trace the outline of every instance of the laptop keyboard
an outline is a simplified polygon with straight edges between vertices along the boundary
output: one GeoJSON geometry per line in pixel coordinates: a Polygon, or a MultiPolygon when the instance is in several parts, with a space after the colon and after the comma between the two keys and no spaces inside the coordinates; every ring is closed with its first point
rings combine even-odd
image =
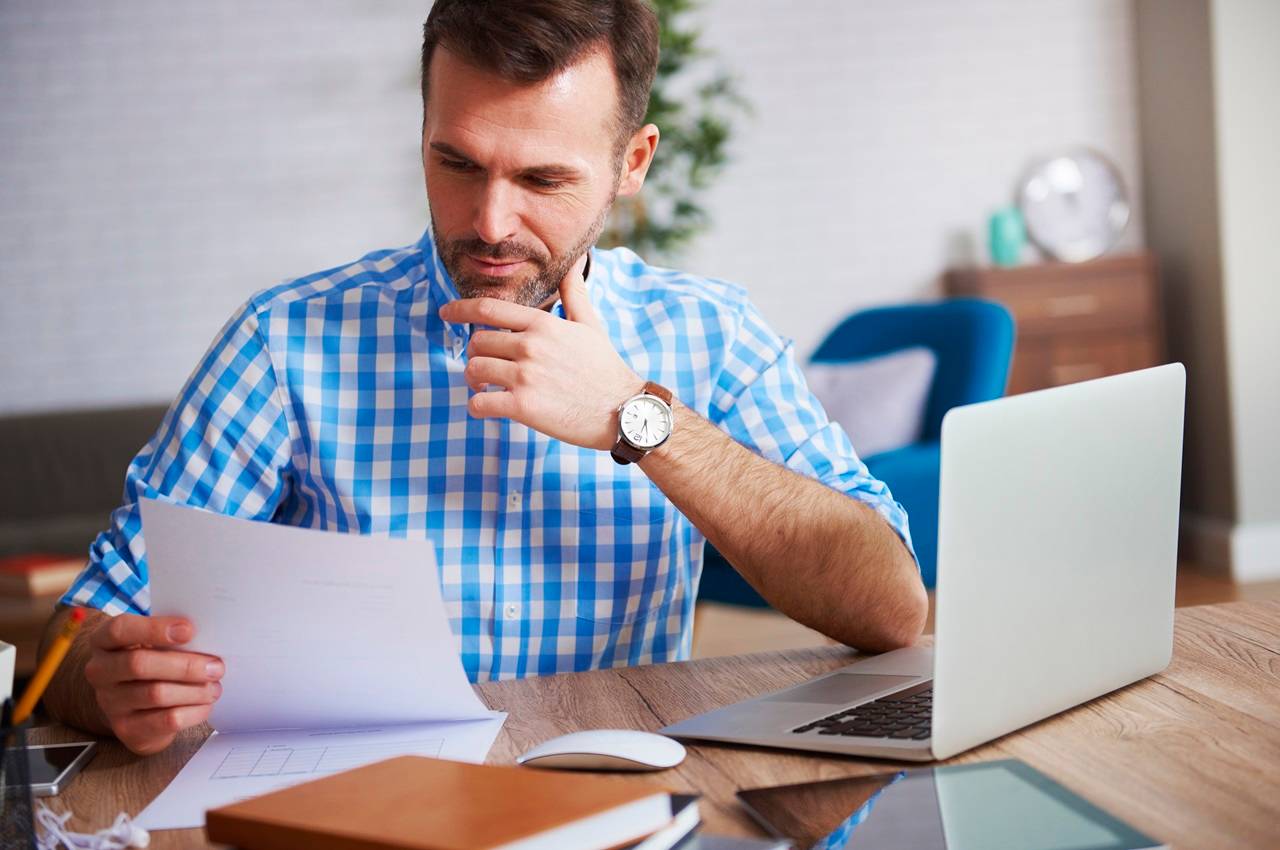
{"type": "Polygon", "coordinates": [[[925,682],[902,691],[830,715],[791,730],[795,734],[813,734],[868,738],[883,738],[903,740],[924,740],[930,736],[933,691],[931,682],[925,682]]]}

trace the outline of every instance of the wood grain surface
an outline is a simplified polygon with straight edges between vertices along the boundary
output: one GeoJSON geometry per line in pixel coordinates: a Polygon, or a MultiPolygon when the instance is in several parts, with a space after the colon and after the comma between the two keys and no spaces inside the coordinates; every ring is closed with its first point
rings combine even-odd
{"type": "MultiPolygon", "coordinates": [[[[952,763],[1019,757],[1143,831],[1177,848],[1280,848],[1280,601],[1254,601],[1178,609],[1173,663],[1164,672],[952,759],[952,763]]],[[[857,655],[835,646],[483,684],[478,690],[491,706],[511,714],[487,761],[509,765],[524,750],[555,735],[587,728],[659,729],[670,722],[762,692],[778,689],[851,662],[857,655]]],[[[706,832],[757,836],[761,834],[735,802],[734,792],[741,788],[883,772],[896,766],[890,762],[724,745],[693,744],[685,762],[673,770],[626,779],[700,793],[706,832]]],[[[76,812],[71,828],[86,830],[107,827],[120,809],[136,814],[174,777],[208,732],[190,729],[168,751],[152,757],[135,757],[113,741],[103,741],[93,763],[51,806],[76,812]]],[[[200,829],[153,833],[152,848],[209,847],[200,829]]],[[[85,736],[56,726],[35,731],[38,741],[78,740],[85,736]]]]}

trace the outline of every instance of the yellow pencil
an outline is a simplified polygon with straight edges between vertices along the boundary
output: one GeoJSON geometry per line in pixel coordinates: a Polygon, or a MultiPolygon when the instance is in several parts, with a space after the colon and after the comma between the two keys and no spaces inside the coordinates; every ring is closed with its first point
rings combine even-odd
{"type": "Polygon", "coordinates": [[[75,607],[58,636],[54,639],[15,708],[12,722],[16,726],[24,721],[29,717],[70,648],[74,636],[86,616],[84,607],[75,607]]]}

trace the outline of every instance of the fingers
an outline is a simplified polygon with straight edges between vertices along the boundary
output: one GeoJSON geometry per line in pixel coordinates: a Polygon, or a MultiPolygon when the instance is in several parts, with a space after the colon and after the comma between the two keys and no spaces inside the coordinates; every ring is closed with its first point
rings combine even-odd
{"type": "Polygon", "coordinates": [[[516,360],[528,354],[528,334],[482,330],[472,333],[468,347],[468,357],[494,357],[510,360],[516,360]]]}
{"type": "Polygon", "coordinates": [[[136,649],[95,653],[85,665],[85,677],[96,688],[106,688],[122,682],[156,681],[194,683],[204,683],[221,679],[226,667],[221,660],[213,656],[169,650],[136,649]]]}
{"type": "Polygon", "coordinates": [[[134,646],[144,646],[162,648],[179,646],[191,640],[195,630],[187,619],[176,617],[155,617],[124,614],[106,620],[90,637],[90,646],[95,649],[114,650],[134,646]]]}
{"type": "Polygon", "coordinates": [[[100,705],[109,716],[121,715],[136,711],[182,706],[211,704],[219,698],[222,692],[221,682],[208,682],[201,684],[187,684],[159,681],[123,683],[103,694],[99,701],[100,705]]]}
{"type": "Polygon", "coordinates": [[[213,707],[209,704],[155,709],[130,713],[114,721],[113,728],[118,738],[132,751],[142,756],[158,752],[168,746],[180,731],[207,721],[213,707]]]}
{"type": "Polygon", "coordinates": [[[571,321],[587,325],[603,331],[603,324],[591,303],[586,283],[576,265],[560,283],[560,295],[566,318],[571,321]]]}
{"type": "Polygon", "coordinates": [[[457,299],[440,307],[439,314],[445,321],[456,323],[469,323],[520,331],[526,330],[535,322],[548,318],[548,314],[541,310],[493,298],[457,299]]]}
{"type": "Polygon", "coordinates": [[[464,372],[468,384],[478,392],[482,390],[489,384],[495,384],[508,388],[513,388],[518,380],[519,366],[511,361],[488,357],[476,357],[469,360],[464,372]]]}
{"type": "Polygon", "coordinates": [[[475,394],[468,401],[468,413],[477,418],[517,418],[518,404],[513,393],[508,391],[488,392],[475,394]]]}

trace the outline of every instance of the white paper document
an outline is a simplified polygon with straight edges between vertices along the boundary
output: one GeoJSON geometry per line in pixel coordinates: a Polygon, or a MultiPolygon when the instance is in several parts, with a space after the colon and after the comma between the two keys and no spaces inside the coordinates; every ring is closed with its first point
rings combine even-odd
{"type": "Polygon", "coordinates": [[[507,715],[493,711],[486,719],[352,729],[293,731],[213,733],[173,780],[135,821],[146,830],[203,827],[205,811],[332,773],[403,755],[418,755],[481,763],[497,736],[507,715]]]}
{"type": "Polygon", "coordinates": [[[506,716],[486,709],[467,680],[439,589],[432,542],[322,532],[247,520],[145,498],[141,503],[153,615],[187,617],[197,633],[186,649],[216,655],[224,660],[223,690],[209,720],[216,731],[138,821],[147,829],[202,826],[206,809],[336,771],[398,755],[419,754],[479,762],[484,759],[506,716]]]}
{"type": "Polygon", "coordinates": [[[153,615],[183,615],[193,622],[196,634],[188,649],[220,656],[226,664],[222,693],[209,721],[219,731],[279,728],[318,728],[476,718],[488,714],[465,675],[441,597],[433,542],[325,532],[241,519],[144,498],[141,503],[153,615]]]}

